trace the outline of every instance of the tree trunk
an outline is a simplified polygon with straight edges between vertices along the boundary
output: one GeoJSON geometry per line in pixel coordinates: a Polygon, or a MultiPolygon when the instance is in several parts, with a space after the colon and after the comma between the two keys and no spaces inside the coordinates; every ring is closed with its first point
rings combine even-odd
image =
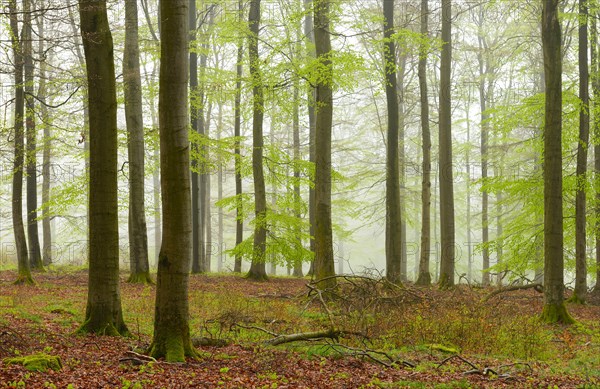
{"type": "Polygon", "coordinates": [[[266,195],[263,165],[263,127],[264,105],[263,86],[259,58],[258,44],[260,17],[260,0],[251,0],[248,21],[250,33],[248,41],[250,67],[253,95],[253,146],[252,159],[255,197],[254,245],[251,266],[246,277],[256,280],[267,280],[265,265],[266,235],[266,195]]]}
{"type": "MultiPolygon", "coordinates": [[[[46,97],[47,93],[46,86],[46,78],[47,60],[40,61],[40,79],[38,87],[38,98],[40,101],[40,110],[43,126],[43,150],[42,173],[42,232],[43,237],[42,262],[44,266],[48,266],[53,262],[52,253],[52,238],[50,214],[49,204],[51,187],[51,176],[50,171],[52,143],[50,125],[50,117],[48,109],[46,105],[46,97]]],[[[38,44],[38,53],[44,53],[44,39],[45,35],[44,24],[44,17],[43,15],[38,18],[38,33],[40,38],[38,44]]],[[[42,2],[40,7],[44,8],[44,2],[42,2]]]]}
{"type": "Polygon", "coordinates": [[[316,57],[323,67],[316,89],[315,107],[317,107],[315,123],[315,248],[314,279],[318,281],[330,277],[318,283],[319,288],[324,289],[336,287],[336,278],[331,276],[335,275],[333,246],[332,229],[331,198],[331,145],[333,110],[333,103],[332,82],[333,76],[332,63],[330,58],[331,52],[330,23],[330,0],[314,0],[314,30],[316,57]]]}
{"type": "Polygon", "coordinates": [[[189,19],[188,0],[161,1],[161,50],[159,107],[162,204],[163,226],[163,237],[159,259],[157,279],[154,327],[154,336],[148,352],[154,358],[163,357],[169,362],[184,362],[186,357],[196,357],[196,352],[192,345],[190,336],[188,298],[189,270],[191,255],[191,209],[188,99],[188,23],[189,19]]]}
{"type": "Polygon", "coordinates": [[[587,29],[588,17],[587,0],[579,0],[579,29],[578,33],[579,39],[579,95],[581,102],[579,117],[579,139],[577,151],[576,179],[577,181],[575,199],[575,221],[576,227],[575,236],[576,240],[575,247],[576,271],[575,289],[571,301],[584,304],[587,292],[586,223],[586,196],[587,164],[590,121],[589,117],[588,58],[587,54],[588,48],[588,34],[587,29]]]}
{"type": "MultiPolygon", "coordinates": [[[[480,125],[481,127],[481,145],[480,149],[481,155],[481,180],[483,184],[487,183],[488,177],[488,152],[489,130],[487,107],[487,95],[485,89],[485,84],[487,72],[486,66],[487,62],[484,59],[484,39],[482,35],[478,33],[478,52],[477,57],[479,68],[479,96],[481,115],[480,125]]],[[[490,284],[490,278],[489,271],[490,263],[489,240],[489,194],[485,186],[482,190],[482,210],[481,214],[482,220],[482,285],[486,286],[490,284]]],[[[483,6],[479,5],[479,11],[478,28],[483,29],[483,6]]]]}
{"type": "MultiPolygon", "coordinates": [[[[316,130],[315,95],[316,91],[314,87],[309,84],[307,94],[307,105],[309,129],[309,162],[316,164],[316,130]]],[[[304,24],[304,34],[307,39],[307,52],[309,59],[313,59],[316,55],[314,49],[312,48],[315,43],[313,16],[313,0],[304,0],[305,13],[304,24]]],[[[310,178],[313,184],[309,186],[309,199],[308,203],[309,219],[310,250],[315,256],[316,250],[315,236],[316,220],[316,212],[315,193],[314,182],[316,177],[312,176],[310,178]]],[[[314,271],[314,258],[311,262],[308,275],[313,277],[314,271]]]]}
{"type": "MultiPolygon", "coordinates": [[[[224,218],[223,207],[218,207],[218,230],[217,234],[218,246],[217,271],[221,272],[223,271],[224,255],[223,251],[224,237],[224,218]]],[[[223,166],[221,162],[219,162],[217,176],[217,201],[221,201],[223,197],[223,166]]],[[[216,137],[218,142],[221,140],[223,128],[223,103],[219,101],[218,109],[218,113],[216,137]]]]}
{"type": "MultiPolygon", "coordinates": [[[[593,115],[593,133],[596,140],[594,147],[594,172],[595,202],[595,215],[596,219],[595,230],[596,268],[596,283],[593,290],[595,294],[600,294],[600,142],[598,142],[600,134],[600,119],[597,115],[593,115]]],[[[600,77],[598,72],[600,71],[598,60],[598,45],[597,41],[598,37],[597,28],[597,12],[593,17],[589,18],[591,25],[591,63],[592,87],[595,105],[600,103],[600,77]]]]}
{"type": "MultiPolygon", "coordinates": [[[[416,283],[418,285],[430,285],[431,281],[430,266],[431,242],[431,139],[429,120],[429,105],[427,81],[427,45],[423,44],[420,50],[420,54],[418,66],[418,71],[420,98],[421,121],[422,137],[422,182],[421,203],[422,211],[421,216],[422,220],[421,225],[421,246],[419,262],[419,274],[416,283]]],[[[429,15],[428,4],[428,0],[421,0],[421,33],[424,37],[428,37],[428,19],[429,15]]]]}
{"type": "MultiPolygon", "coordinates": [[[[241,83],[243,72],[243,68],[242,64],[243,58],[243,38],[241,38],[238,44],[236,68],[236,86],[234,106],[234,114],[235,120],[234,124],[235,148],[234,152],[235,156],[235,167],[236,205],[236,247],[243,242],[243,213],[241,197],[243,192],[241,169],[242,158],[240,148],[241,124],[241,83]]],[[[234,268],[234,272],[241,273],[242,269],[242,257],[238,252],[235,257],[234,268]]],[[[243,0],[239,0],[238,4],[239,22],[241,24],[243,20],[243,0]]]]}
{"type": "Polygon", "coordinates": [[[128,139],[129,179],[129,223],[128,227],[130,256],[130,273],[129,282],[152,283],[149,272],[147,230],[145,212],[144,175],[144,134],[142,100],[142,92],[139,57],[138,30],[138,12],[136,0],[125,0],[125,41],[123,65],[125,112],[128,139]]]}
{"type": "Polygon", "coordinates": [[[451,24],[451,0],[442,0],[442,30],[441,39],[444,44],[441,52],[440,75],[439,134],[440,212],[441,242],[441,256],[439,284],[440,288],[446,288],[454,285],[455,252],[455,231],[452,162],[452,145],[451,126],[452,122],[451,111],[451,63],[452,59],[451,24]]]}
{"type": "MultiPolygon", "coordinates": [[[[293,174],[294,178],[293,192],[294,194],[294,216],[300,221],[302,217],[302,203],[300,181],[301,173],[299,163],[301,159],[300,146],[300,123],[299,112],[300,100],[299,91],[300,87],[298,78],[295,78],[293,88],[293,121],[292,125],[293,129],[293,160],[295,161],[293,174]]],[[[303,277],[302,260],[297,258],[293,260],[293,277],[303,277]]],[[[298,247],[302,247],[302,242],[300,226],[296,228],[297,243],[298,247]]],[[[297,47],[296,52],[299,56],[301,48],[297,47]]],[[[298,32],[298,38],[300,35],[298,32]]]]}
{"type": "Polygon", "coordinates": [[[87,73],[89,114],[90,118],[90,137],[89,232],[89,269],[88,296],[85,320],[79,331],[113,335],[128,333],[122,315],[119,282],[119,248],[117,178],[117,106],[112,36],[109,27],[105,0],[80,0],[79,4],[81,35],[84,47],[87,73]]]}
{"type": "Polygon", "coordinates": [[[394,31],[394,0],[383,0],[384,24],[383,28],[384,36],[384,59],[388,128],[387,132],[386,169],[386,242],[385,246],[386,258],[386,278],[391,282],[397,284],[401,283],[402,242],[401,229],[400,184],[399,159],[398,146],[399,148],[398,136],[399,126],[398,107],[396,57],[395,45],[391,38],[394,31]]]}
{"type": "Polygon", "coordinates": [[[562,121],[562,79],[561,33],[558,15],[558,6],[559,0],[548,0],[543,2],[542,21],[542,41],[544,56],[545,82],[546,88],[544,143],[544,252],[545,257],[544,276],[544,306],[541,319],[546,322],[555,322],[569,323],[574,322],[566,310],[564,302],[564,291],[563,224],[562,185],[562,147],[561,143],[562,121]]]}
{"type": "Polygon", "coordinates": [[[25,87],[24,87],[26,106],[26,135],[27,143],[26,148],[27,196],[27,233],[30,265],[33,270],[44,270],[42,261],[37,216],[38,201],[37,200],[37,157],[36,148],[37,138],[35,118],[34,81],[34,72],[32,34],[31,4],[30,0],[23,0],[23,30],[24,34],[22,43],[24,55],[24,77],[25,87]]]}
{"type": "MultiPolygon", "coordinates": [[[[200,174],[198,171],[198,161],[194,158],[192,161],[191,184],[192,232],[192,273],[200,273],[204,251],[202,234],[203,230],[200,217],[200,174]]],[[[203,103],[200,98],[200,93],[198,85],[198,56],[196,50],[189,51],[189,72],[190,76],[189,80],[190,90],[190,118],[192,131],[198,134],[200,133],[199,120],[199,106],[203,103]]],[[[190,40],[192,45],[197,45],[196,39],[197,35],[196,16],[196,0],[189,0],[189,15],[190,40]]],[[[199,145],[192,143],[193,150],[195,154],[199,153],[199,145]]]]}
{"type": "Polygon", "coordinates": [[[17,252],[18,268],[18,276],[15,284],[34,284],[32,280],[23,220],[22,198],[24,157],[25,153],[24,144],[24,127],[23,123],[25,102],[23,84],[23,55],[18,25],[18,14],[16,0],[12,0],[8,3],[10,18],[10,24],[14,66],[15,97],[14,120],[14,155],[12,185],[12,212],[13,228],[17,252]]]}

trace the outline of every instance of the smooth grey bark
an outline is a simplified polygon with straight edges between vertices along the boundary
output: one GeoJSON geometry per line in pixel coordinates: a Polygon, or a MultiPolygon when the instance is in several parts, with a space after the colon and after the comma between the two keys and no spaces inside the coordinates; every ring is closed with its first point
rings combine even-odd
{"type": "Polygon", "coordinates": [[[144,156],[144,133],[142,99],[142,89],[140,72],[137,0],[125,0],[125,42],[123,58],[123,75],[124,87],[125,115],[127,130],[129,178],[129,210],[128,221],[130,274],[129,282],[153,283],[149,270],[147,230],[145,212],[145,200],[144,179],[145,175],[144,156]]]}
{"type": "MultiPolygon", "coordinates": [[[[222,273],[224,261],[224,215],[223,208],[219,206],[218,211],[217,234],[218,251],[217,262],[217,271],[222,273]]],[[[221,201],[223,198],[223,186],[224,182],[223,169],[223,165],[219,161],[217,173],[217,201],[221,201]]],[[[217,143],[221,140],[223,129],[223,103],[219,101],[218,108],[218,113],[216,135],[217,143]]]]}
{"type": "Polygon", "coordinates": [[[394,0],[384,0],[383,5],[384,23],[383,21],[384,44],[383,48],[384,54],[385,85],[387,108],[387,115],[386,170],[386,242],[385,246],[386,260],[386,278],[393,283],[401,283],[402,239],[401,231],[400,182],[399,159],[399,128],[397,82],[396,49],[391,37],[394,32],[394,0]]]}
{"type": "MultiPolygon", "coordinates": [[[[422,45],[420,49],[420,54],[418,66],[418,72],[420,99],[420,114],[422,137],[422,174],[421,197],[421,244],[419,262],[419,274],[416,283],[418,285],[431,285],[430,263],[431,247],[431,136],[429,118],[429,105],[427,81],[427,45],[422,45]]],[[[421,24],[420,31],[423,36],[429,36],[428,21],[429,14],[428,5],[428,0],[421,0],[421,24]]]]}
{"type": "Polygon", "coordinates": [[[315,244],[314,279],[318,281],[319,288],[324,289],[334,288],[337,284],[336,279],[330,276],[335,275],[332,229],[331,198],[332,179],[331,170],[331,144],[333,113],[333,94],[332,90],[333,66],[331,59],[330,14],[331,0],[315,0],[313,4],[314,8],[314,33],[316,58],[323,66],[321,76],[316,85],[315,104],[316,110],[315,127],[315,244]]]}
{"type": "MultiPolygon", "coordinates": [[[[293,93],[293,111],[292,116],[293,138],[293,160],[296,161],[293,172],[294,180],[293,188],[294,198],[294,215],[299,221],[302,217],[302,203],[300,181],[301,173],[300,168],[298,163],[301,159],[300,144],[300,120],[299,116],[300,98],[300,89],[299,80],[294,78],[293,93]]],[[[298,259],[293,259],[293,271],[292,275],[295,277],[303,277],[302,261],[298,259]]],[[[298,225],[296,232],[298,247],[302,247],[302,241],[300,228],[298,225]]],[[[300,54],[300,48],[296,46],[296,53],[300,54]]]]}
{"type": "MultiPolygon", "coordinates": [[[[240,38],[237,50],[236,75],[236,86],[234,106],[234,132],[235,140],[234,144],[235,166],[235,178],[236,196],[237,200],[236,205],[236,247],[243,242],[243,213],[241,197],[243,191],[241,169],[242,157],[240,147],[241,125],[241,84],[243,73],[243,68],[242,64],[243,58],[243,38],[240,38]]],[[[242,256],[238,252],[235,257],[234,268],[234,272],[241,273],[242,269],[242,256]]],[[[239,22],[241,24],[243,20],[243,0],[239,0],[238,4],[239,22]]]]}
{"type": "MultiPolygon", "coordinates": [[[[488,48],[484,38],[479,32],[478,37],[478,50],[477,57],[479,73],[479,89],[480,115],[481,137],[480,143],[481,163],[481,179],[484,184],[488,179],[489,120],[489,115],[487,111],[487,103],[489,94],[487,93],[485,83],[489,70],[489,62],[484,59],[484,51],[488,48]]],[[[481,214],[482,222],[482,285],[486,286],[490,284],[490,276],[489,272],[490,262],[489,237],[489,194],[485,186],[482,190],[482,210],[481,214]]],[[[484,17],[483,5],[480,5],[478,11],[478,19],[477,21],[479,29],[483,29],[484,17]]]]}
{"type": "MultiPolygon", "coordinates": [[[[52,251],[52,233],[49,204],[51,192],[51,180],[50,167],[51,161],[52,139],[49,110],[46,105],[47,92],[46,81],[47,60],[42,60],[40,63],[38,91],[38,98],[40,102],[40,113],[43,126],[43,134],[42,145],[43,149],[42,166],[42,232],[43,239],[42,256],[42,262],[44,266],[48,266],[53,262],[52,251]]],[[[37,19],[39,39],[38,46],[38,53],[44,53],[44,40],[45,36],[44,21],[44,16],[40,15],[37,19]]],[[[42,7],[46,4],[42,1],[40,5],[42,7]]]]}
{"type": "Polygon", "coordinates": [[[561,29],[558,14],[558,6],[559,0],[547,0],[543,2],[542,19],[542,41],[544,60],[546,99],[545,106],[544,145],[544,252],[545,259],[544,274],[544,305],[541,317],[544,322],[552,322],[570,323],[574,321],[567,312],[564,302],[564,263],[562,181],[562,146],[561,142],[562,124],[562,78],[561,29]]]}
{"type": "Polygon", "coordinates": [[[159,109],[161,176],[163,228],[163,236],[159,258],[157,280],[153,339],[148,351],[154,358],[163,357],[169,362],[184,362],[186,357],[193,357],[197,355],[190,338],[188,297],[189,273],[191,258],[191,207],[190,156],[188,102],[188,76],[189,0],[173,0],[160,2],[161,16],[161,61],[160,66],[159,109]]]}
{"type": "MultiPolygon", "coordinates": [[[[192,131],[198,134],[200,133],[199,111],[203,108],[198,107],[203,103],[200,97],[200,92],[198,82],[198,56],[195,48],[198,44],[196,41],[198,30],[196,23],[197,14],[196,9],[196,0],[189,0],[189,28],[190,42],[194,49],[189,51],[189,72],[190,98],[190,119],[192,131]]],[[[200,273],[202,270],[202,264],[204,256],[204,250],[202,234],[204,230],[201,225],[200,212],[200,173],[198,173],[199,166],[198,161],[192,158],[191,187],[192,231],[192,264],[191,269],[192,273],[200,273]]],[[[192,142],[193,152],[199,153],[199,146],[192,142]]],[[[206,66],[206,62],[204,62],[204,67],[206,66]]]]}
{"type": "Polygon", "coordinates": [[[27,201],[27,233],[30,265],[32,270],[44,270],[39,239],[38,217],[37,212],[38,205],[37,188],[37,133],[35,117],[34,81],[33,42],[32,44],[33,31],[31,13],[31,0],[23,0],[23,33],[22,46],[24,57],[24,80],[25,84],[24,88],[26,109],[25,115],[26,133],[26,171],[27,175],[26,179],[27,187],[26,195],[27,201]]]}
{"type": "MultiPolygon", "coordinates": [[[[594,211],[596,219],[595,228],[596,274],[595,285],[593,291],[596,295],[600,294],[600,142],[595,142],[594,149],[594,171],[595,207],[594,211]]],[[[596,12],[590,19],[590,44],[591,48],[590,52],[591,60],[591,78],[592,90],[594,98],[594,103],[598,105],[598,100],[600,96],[600,69],[598,61],[598,44],[597,19],[598,13],[596,12]]],[[[599,139],[600,133],[600,119],[597,115],[593,115],[592,129],[595,139],[599,139]]]]}
{"type": "Polygon", "coordinates": [[[14,153],[12,187],[12,217],[15,242],[17,251],[18,273],[16,284],[34,284],[31,275],[23,217],[22,191],[23,189],[23,174],[25,153],[24,132],[25,101],[23,83],[23,65],[24,61],[22,47],[22,39],[19,38],[18,13],[16,0],[11,0],[8,4],[8,10],[10,19],[11,41],[13,53],[14,69],[15,96],[14,109],[14,153]]]}
{"type": "MultiPolygon", "coordinates": [[[[307,105],[309,129],[309,162],[316,164],[316,112],[315,108],[316,90],[311,84],[307,88],[307,105]]],[[[304,33],[307,43],[307,54],[310,60],[317,56],[314,48],[315,41],[313,14],[313,0],[304,0],[305,15],[304,22],[304,33]]],[[[316,252],[315,239],[316,217],[315,189],[313,185],[309,185],[309,199],[308,203],[309,215],[309,220],[310,250],[314,256],[316,252]]],[[[308,275],[312,276],[314,273],[314,258],[311,262],[308,275]]],[[[314,185],[314,176],[311,179],[314,185]]]]}
{"type": "Polygon", "coordinates": [[[109,27],[105,0],[79,0],[79,5],[81,36],[84,48],[87,76],[90,127],[89,132],[90,156],[89,208],[89,262],[88,295],[85,319],[79,331],[111,335],[126,334],[128,330],[123,320],[120,295],[119,278],[119,244],[117,180],[117,108],[116,87],[112,37],[109,27]]]}
{"type": "Polygon", "coordinates": [[[253,146],[252,159],[254,184],[255,210],[253,251],[251,265],[247,277],[256,280],[267,280],[265,265],[266,237],[266,193],[263,166],[263,132],[264,100],[262,79],[259,54],[260,6],[260,0],[251,0],[250,5],[248,21],[250,32],[248,42],[253,101],[253,146]]]}
{"type": "Polygon", "coordinates": [[[579,57],[579,97],[581,101],[581,106],[579,116],[579,140],[577,150],[576,175],[577,182],[575,198],[575,222],[576,226],[575,237],[575,251],[576,273],[574,294],[570,301],[584,303],[586,299],[587,291],[586,224],[586,188],[590,118],[589,111],[589,99],[588,50],[588,11],[587,0],[579,0],[579,24],[578,35],[579,41],[578,45],[579,57]]]}
{"type": "Polygon", "coordinates": [[[452,152],[452,142],[451,129],[452,125],[451,108],[451,72],[452,50],[451,23],[451,0],[442,0],[442,30],[441,37],[443,44],[441,55],[440,74],[439,131],[439,160],[440,206],[441,255],[439,284],[440,288],[446,288],[454,285],[455,252],[455,231],[454,208],[453,179],[452,152]]]}

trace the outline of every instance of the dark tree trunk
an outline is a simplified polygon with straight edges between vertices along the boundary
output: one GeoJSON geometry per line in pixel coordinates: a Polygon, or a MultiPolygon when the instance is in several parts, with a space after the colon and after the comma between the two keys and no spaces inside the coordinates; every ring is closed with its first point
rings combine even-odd
{"type": "MultiPolygon", "coordinates": [[[[600,142],[596,142],[594,149],[594,170],[595,202],[595,215],[596,219],[595,230],[596,268],[596,283],[594,287],[594,294],[600,294],[600,142]]],[[[591,30],[590,44],[591,46],[591,60],[592,88],[594,99],[594,104],[600,104],[600,70],[598,60],[598,53],[597,12],[590,18],[591,30]]],[[[597,115],[593,115],[593,134],[597,140],[600,135],[600,119],[597,115]]]]}
{"type": "MultiPolygon", "coordinates": [[[[38,89],[38,98],[41,102],[40,106],[40,110],[43,126],[43,150],[42,173],[42,229],[43,233],[42,263],[46,266],[50,265],[53,261],[52,254],[52,238],[50,212],[49,206],[51,186],[51,176],[50,171],[52,143],[50,127],[50,117],[48,109],[46,106],[46,97],[47,93],[46,86],[46,78],[47,60],[40,61],[40,79],[38,89]]],[[[38,44],[38,53],[44,53],[44,39],[45,35],[44,24],[44,17],[43,15],[38,18],[38,33],[40,38],[38,44]]],[[[44,7],[44,1],[39,6],[44,7]]]]}
{"type": "Polygon", "coordinates": [[[330,0],[314,0],[314,32],[316,57],[323,66],[321,77],[316,86],[315,108],[317,106],[315,122],[315,247],[314,279],[318,281],[330,277],[319,283],[319,287],[323,289],[335,287],[337,283],[335,278],[330,278],[335,274],[332,231],[331,196],[331,143],[333,112],[333,103],[332,82],[333,76],[332,63],[329,57],[331,53],[330,20],[330,0]]]}
{"type": "Polygon", "coordinates": [[[255,211],[254,242],[251,266],[246,277],[256,280],[267,280],[265,265],[266,235],[266,195],[263,165],[263,127],[264,103],[263,88],[258,47],[260,18],[260,0],[251,0],[248,21],[250,33],[248,41],[250,68],[253,96],[253,149],[252,158],[255,199],[255,211]]]}
{"type": "Polygon", "coordinates": [[[453,185],[452,156],[452,144],[451,127],[452,123],[451,112],[451,70],[452,52],[451,29],[451,0],[442,0],[442,31],[441,38],[444,44],[441,52],[440,75],[439,130],[439,146],[440,206],[441,254],[439,285],[441,289],[454,286],[455,250],[455,231],[453,185]]]}
{"type": "Polygon", "coordinates": [[[579,39],[579,95],[581,102],[581,106],[579,118],[579,139],[577,151],[576,177],[577,181],[575,201],[575,219],[576,229],[575,234],[576,242],[575,246],[576,276],[574,294],[570,301],[584,304],[587,292],[586,223],[586,196],[587,164],[590,120],[589,116],[588,57],[588,33],[587,29],[588,15],[587,0],[579,0],[579,29],[578,33],[579,39]]]}
{"type": "Polygon", "coordinates": [[[21,41],[19,38],[18,15],[16,0],[12,0],[8,3],[10,18],[10,24],[13,54],[14,68],[15,95],[14,112],[14,155],[12,185],[12,212],[13,228],[17,252],[18,268],[18,276],[15,284],[34,284],[32,280],[23,220],[23,208],[22,199],[24,158],[25,154],[24,141],[24,124],[23,126],[25,102],[23,84],[23,55],[21,41]]]}
{"type": "Polygon", "coordinates": [[[386,258],[386,278],[393,283],[401,283],[402,240],[401,229],[402,231],[401,218],[400,195],[399,148],[398,136],[399,126],[397,85],[396,52],[395,45],[391,38],[394,31],[394,0],[383,0],[384,24],[383,28],[384,38],[384,54],[385,86],[387,102],[387,120],[388,128],[387,132],[386,187],[386,242],[385,246],[386,258]]]}
{"type": "Polygon", "coordinates": [[[33,270],[44,270],[42,261],[37,216],[38,201],[37,196],[37,157],[36,153],[37,133],[35,118],[34,79],[34,72],[32,34],[31,4],[30,0],[23,0],[23,30],[24,34],[22,42],[24,54],[24,77],[25,87],[24,87],[26,106],[26,134],[27,144],[26,148],[27,196],[27,231],[30,265],[33,270]]]}
{"type": "MultiPolygon", "coordinates": [[[[422,182],[421,205],[422,209],[421,238],[421,246],[419,264],[419,274],[416,283],[419,285],[431,285],[430,265],[431,243],[431,137],[429,121],[429,105],[427,81],[427,45],[422,45],[418,66],[418,72],[420,96],[421,123],[422,135],[422,182]]],[[[428,4],[428,0],[421,0],[421,33],[424,37],[429,35],[428,26],[428,19],[429,15],[428,4]]]]}
{"type": "Polygon", "coordinates": [[[79,4],[81,35],[83,43],[86,63],[88,90],[88,101],[90,120],[90,157],[89,212],[89,267],[88,296],[85,320],[79,331],[115,335],[128,333],[122,314],[119,283],[119,252],[117,178],[117,106],[112,36],[109,27],[105,0],[80,0],[79,4]]]}
{"type": "MultiPolygon", "coordinates": [[[[234,124],[235,148],[235,180],[237,204],[236,205],[236,246],[240,245],[243,241],[243,214],[241,197],[243,189],[242,185],[241,164],[240,138],[241,134],[241,82],[243,71],[242,63],[243,59],[243,39],[240,39],[238,46],[236,68],[236,86],[234,108],[235,123],[234,124]]],[[[240,254],[235,255],[234,272],[241,273],[242,269],[242,258],[240,254]]],[[[242,23],[243,17],[243,0],[238,1],[239,22],[242,23]]]]}
{"type": "Polygon", "coordinates": [[[564,302],[563,212],[562,195],[562,147],[561,143],[562,121],[562,79],[561,32],[558,14],[558,6],[559,0],[547,0],[543,2],[542,21],[542,40],[544,56],[545,82],[546,88],[544,146],[544,252],[545,257],[544,276],[544,306],[541,319],[546,322],[555,322],[570,323],[574,321],[567,312],[564,302]]]}
{"type": "MultiPolygon", "coordinates": [[[[192,264],[191,269],[192,273],[201,273],[204,254],[203,239],[202,235],[203,230],[200,217],[200,176],[198,162],[195,158],[192,161],[191,183],[192,235],[192,264]]],[[[200,91],[198,85],[198,56],[196,50],[189,51],[189,72],[190,76],[189,80],[190,90],[190,118],[192,131],[196,133],[200,133],[199,113],[200,110],[199,105],[203,103],[200,98],[200,91]]],[[[190,40],[192,45],[197,45],[196,38],[198,33],[196,23],[196,0],[189,0],[189,16],[190,40]]],[[[199,152],[197,144],[191,143],[195,153],[199,152]]]]}
{"type": "Polygon", "coordinates": [[[123,67],[125,114],[128,138],[129,178],[129,223],[128,227],[130,256],[130,273],[129,282],[153,283],[149,271],[147,231],[145,214],[144,171],[144,133],[142,103],[142,92],[139,57],[138,30],[138,17],[137,0],[125,0],[125,41],[123,67]]]}
{"type": "MultiPolygon", "coordinates": [[[[309,129],[309,162],[316,164],[316,133],[315,94],[316,92],[314,87],[309,85],[307,93],[307,105],[309,129]]],[[[304,0],[305,11],[304,28],[304,35],[307,37],[308,47],[307,53],[310,59],[316,56],[313,47],[315,40],[313,21],[313,0],[304,0]]],[[[313,185],[309,185],[309,199],[308,203],[309,219],[310,250],[314,256],[316,252],[315,239],[316,215],[315,189],[313,185]]],[[[314,258],[311,262],[308,275],[313,277],[314,271],[314,258]]],[[[313,176],[309,178],[314,183],[315,177],[313,176]]]]}
{"type": "Polygon", "coordinates": [[[196,352],[192,345],[190,336],[188,299],[189,269],[191,261],[191,209],[188,99],[188,44],[189,28],[188,0],[161,1],[161,51],[159,105],[163,237],[159,259],[157,279],[154,327],[154,335],[148,353],[155,358],[164,357],[169,362],[184,362],[186,357],[196,357],[196,352]]]}

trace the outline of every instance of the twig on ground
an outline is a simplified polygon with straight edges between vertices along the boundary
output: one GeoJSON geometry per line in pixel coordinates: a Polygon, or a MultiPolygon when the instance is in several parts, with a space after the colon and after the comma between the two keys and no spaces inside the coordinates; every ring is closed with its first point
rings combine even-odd
{"type": "Polygon", "coordinates": [[[537,282],[532,284],[522,285],[517,285],[506,287],[501,288],[489,293],[489,294],[482,299],[482,302],[486,302],[496,295],[506,292],[514,291],[518,290],[533,289],[540,293],[544,292],[543,291],[543,286],[537,282]]]}

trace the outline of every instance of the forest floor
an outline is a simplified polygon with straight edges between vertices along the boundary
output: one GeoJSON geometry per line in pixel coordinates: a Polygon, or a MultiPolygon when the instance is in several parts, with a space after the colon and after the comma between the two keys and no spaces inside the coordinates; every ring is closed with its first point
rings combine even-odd
{"type": "Polygon", "coordinates": [[[121,338],[74,334],[83,319],[87,292],[87,273],[83,271],[52,271],[34,275],[36,286],[16,286],[11,283],[17,277],[13,271],[1,271],[0,276],[0,388],[220,388],[527,388],[583,388],[600,387],[600,308],[595,300],[587,305],[569,305],[568,309],[578,323],[572,326],[544,325],[537,320],[542,307],[542,295],[531,289],[507,292],[485,299],[493,289],[472,288],[463,285],[448,291],[440,291],[434,288],[394,288],[381,282],[363,278],[338,279],[342,285],[340,295],[327,300],[308,288],[306,279],[274,278],[270,282],[257,283],[232,275],[194,275],[190,283],[190,310],[192,336],[198,341],[214,345],[198,347],[200,358],[180,364],[144,360],[141,356],[151,339],[155,287],[127,284],[123,273],[121,288],[124,316],[132,336],[121,338]],[[39,353],[59,357],[62,364],[60,371],[33,372],[17,364],[8,364],[7,358],[39,353]],[[268,341],[279,335],[331,330],[337,333],[337,339],[317,339],[270,345],[268,341]]]}

